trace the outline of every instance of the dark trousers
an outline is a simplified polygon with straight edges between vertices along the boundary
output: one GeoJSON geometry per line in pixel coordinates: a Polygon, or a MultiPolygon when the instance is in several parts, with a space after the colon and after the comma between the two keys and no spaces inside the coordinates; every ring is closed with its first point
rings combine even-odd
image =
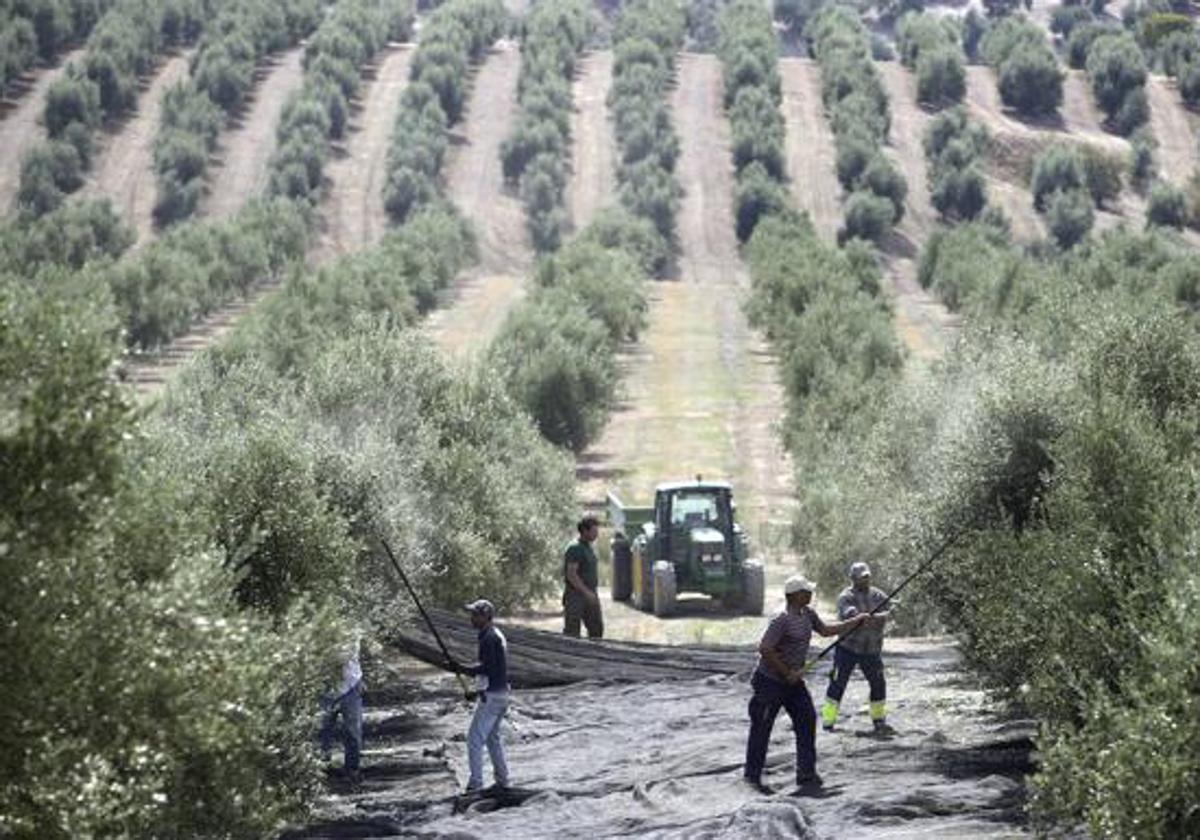
{"type": "Polygon", "coordinates": [[[568,636],[579,637],[581,633],[581,623],[586,627],[589,638],[599,639],[603,637],[603,619],[599,604],[592,605],[579,593],[575,589],[570,589],[563,595],[564,613],[564,634],[568,636]]]}
{"type": "Polygon", "coordinates": [[[840,703],[847,684],[855,668],[860,668],[869,685],[869,698],[871,702],[880,702],[886,700],[886,685],[881,654],[858,654],[839,646],[834,650],[835,658],[826,693],[826,697],[840,703]]]}
{"type": "Polygon", "coordinates": [[[816,712],[810,695],[804,683],[789,685],[756,672],[751,679],[753,694],[749,703],[749,712],[751,723],[744,770],[745,778],[759,781],[765,765],[769,742],[774,722],[780,708],[786,710],[793,724],[796,744],[796,772],[798,782],[803,782],[815,773],[816,754],[815,750],[816,712]]]}

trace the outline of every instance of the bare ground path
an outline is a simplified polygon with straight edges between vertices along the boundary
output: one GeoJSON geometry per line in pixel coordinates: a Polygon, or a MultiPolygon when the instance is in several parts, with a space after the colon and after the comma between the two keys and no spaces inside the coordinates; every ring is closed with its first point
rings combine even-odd
{"type": "Polygon", "coordinates": [[[505,185],[499,155],[500,145],[510,132],[517,112],[516,91],[520,62],[519,44],[505,40],[495,47],[477,71],[464,121],[453,131],[446,177],[448,196],[475,228],[479,238],[481,264],[460,282],[447,306],[432,313],[425,327],[441,349],[455,355],[468,355],[485,348],[514,303],[524,295],[524,278],[531,268],[533,257],[526,233],[523,209],[515,191],[505,185]]]}
{"type": "Polygon", "coordinates": [[[219,137],[219,146],[207,176],[209,184],[201,205],[201,213],[216,220],[236,214],[250,198],[261,194],[266,185],[268,163],[276,148],[276,131],[283,108],[288,98],[303,82],[303,48],[299,46],[269,58],[256,69],[256,83],[240,117],[219,137]]]}
{"type": "Polygon", "coordinates": [[[722,112],[720,67],[715,56],[686,54],[678,60],[678,86],[673,95],[674,121],[683,145],[676,174],[685,191],[677,221],[680,249],[678,281],[663,281],[652,286],[649,322],[638,343],[621,358],[625,397],[599,441],[579,458],[580,494],[585,505],[600,505],[607,489],[615,489],[625,501],[646,501],[659,481],[702,474],[709,478],[727,478],[734,483],[741,521],[761,549],[773,580],[792,568],[782,537],[790,521],[793,505],[791,465],[774,427],[783,417],[783,395],[774,358],[746,320],[740,307],[749,281],[738,253],[732,210],[733,177],[728,125],[722,112]]]}
{"type": "Polygon", "coordinates": [[[28,83],[22,86],[19,96],[0,99],[0,215],[6,214],[12,207],[19,185],[21,164],[28,151],[47,135],[41,121],[45,106],[45,95],[50,86],[64,73],[68,64],[84,54],[84,49],[78,49],[62,57],[58,64],[52,67],[31,71],[28,83]]]}
{"type": "Polygon", "coordinates": [[[1195,129],[1196,120],[1183,104],[1175,84],[1166,77],[1151,75],[1146,83],[1150,107],[1150,129],[1158,144],[1157,161],[1161,177],[1175,185],[1181,187],[1185,185],[1197,168],[1197,137],[1195,129]]]}
{"type": "Polygon", "coordinates": [[[413,49],[412,45],[392,45],[374,61],[365,75],[365,83],[358,101],[352,103],[352,115],[347,136],[343,144],[336,146],[333,159],[326,172],[330,184],[323,212],[324,224],[318,248],[320,259],[324,260],[367,248],[381,238],[388,224],[383,195],[386,180],[389,143],[402,92],[407,83],[413,49]]]}
{"type": "Polygon", "coordinates": [[[941,357],[959,322],[933,294],[922,288],[917,281],[917,261],[922,247],[939,225],[937,213],[929,202],[927,171],[923,140],[931,116],[917,103],[914,78],[899,62],[881,62],[876,65],[880,72],[890,103],[892,118],[889,153],[906,179],[907,191],[904,216],[885,246],[888,257],[886,273],[890,281],[895,305],[895,325],[897,333],[913,358],[925,362],[941,357]]]}
{"type": "Polygon", "coordinates": [[[160,119],[162,97],[168,89],[187,75],[190,52],[171,56],[160,65],[139,97],[136,112],[103,141],[92,176],[82,192],[87,197],[105,196],[111,199],[125,221],[136,230],[138,247],[144,246],[154,235],[153,209],[157,191],[156,173],[154,165],[154,146],[160,119]]]}
{"type": "Polygon", "coordinates": [[[585,227],[599,211],[613,202],[615,193],[615,141],[606,103],[606,98],[612,82],[613,57],[611,51],[596,51],[586,54],[579,63],[574,86],[574,111],[572,119],[572,169],[566,196],[570,216],[576,231],[585,227]]]}
{"type": "Polygon", "coordinates": [[[800,209],[807,212],[819,236],[826,242],[834,243],[842,218],[840,200],[841,188],[836,176],[836,152],[832,132],[824,116],[821,95],[819,66],[809,58],[781,58],[779,64],[782,81],[782,105],[786,129],[786,161],[794,199],[800,209]]]}

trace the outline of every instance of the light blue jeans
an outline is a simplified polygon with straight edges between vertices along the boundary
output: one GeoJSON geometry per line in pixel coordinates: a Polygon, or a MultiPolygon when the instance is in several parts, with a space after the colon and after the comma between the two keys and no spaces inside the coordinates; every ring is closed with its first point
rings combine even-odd
{"type": "Polygon", "coordinates": [[[508,770],[501,735],[501,723],[509,704],[508,692],[487,692],[477,703],[467,736],[468,758],[470,774],[467,789],[472,790],[483,788],[483,749],[486,744],[492,763],[496,785],[503,787],[508,785],[508,770]]]}
{"type": "Polygon", "coordinates": [[[324,709],[320,731],[320,744],[322,752],[327,754],[330,750],[338,716],[342,716],[342,728],[344,751],[344,766],[349,773],[359,770],[363,737],[362,732],[363,717],[362,682],[360,681],[346,693],[338,697],[327,695],[322,702],[324,709]]]}

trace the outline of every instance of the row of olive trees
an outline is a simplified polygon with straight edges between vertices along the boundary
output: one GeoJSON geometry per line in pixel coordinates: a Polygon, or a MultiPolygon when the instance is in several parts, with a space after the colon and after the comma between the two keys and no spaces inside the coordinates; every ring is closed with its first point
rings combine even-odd
{"type": "Polygon", "coordinates": [[[154,158],[157,175],[157,196],[153,214],[159,225],[168,225],[194,214],[203,190],[203,180],[222,125],[242,106],[254,81],[255,66],[267,54],[287,47],[312,32],[319,22],[321,10],[320,0],[260,0],[223,6],[201,40],[191,64],[190,77],[165,92],[155,144],[154,158]]]}
{"type": "Polygon", "coordinates": [[[731,129],[733,159],[737,181],[735,196],[736,233],[740,242],[748,241],[761,217],[786,209],[789,204],[785,160],[785,127],[780,109],[781,99],[777,39],[771,15],[763,5],[752,0],[736,0],[727,6],[719,19],[719,54],[722,64],[725,106],[731,129]]]}
{"type": "Polygon", "coordinates": [[[835,137],[838,179],[847,193],[844,226],[839,232],[839,241],[857,238],[880,242],[903,215],[907,186],[904,177],[884,152],[890,126],[888,98],[872,59],[869,34],[857,14],[843,6],[828,6],[812,18],[806,33],[812,51],[821,68],[823,102],[835,137]]]}
{"type": "Polygon", "coordinates": [[[202,357],[168,396],[160,429],[172,452],[188,452],[180,467],[194,473],[219,476],[210,492],[225,499],[218,538],[231,552],[268,524],[271,537],[240,557],[245,571],[236,593],[254,604],[347,580],[340,599],[359,619],[385,635],[395,624],[397,586],[376,537],[386,534],[425,595],[445,607],[485,593],[504,609],[528,604],[552,586],[558,543],[573,511],[570,463],[540,436],[520,403],[507,391],[502,370],[452,371],[413,325],[438,302],[438,294],[476,258],[475,243],[469,224],[447,205],[438,202],[417,211],[375,246],[316,270],[295,266],[280,289],[240,322],[229,337],[202,357]],[[270,457],[280,456],[287,473],[300,469],[337,524],[355,543],[351,554],[328,555],[301,542],[310,531],[302,510],[289,505],[287,484],[274,482],[270,457]]]}
{"type": "Polygon", "coordinates": [[[20,275],[32,275],[42,268],[52,266],[79,269],[91,262],[118,258],[132,245],[135,237],[133,230],[123,222],[108,199],[71,202],[38,218],[15,215],[0,224],[0,271],[20,275]]]}
{"type": "Polygon", "coordinates": [[[462,118],[471,79],[471,65],[481,61],[487,49],[500,36],[507,18],[501,0],[451,0],[438,7],[423,24],[420,43],[410,69],[410,80],[401,98],[400,109],[393,128],[388,156],[388,171],[384,191],[385,208],[394,222],[401,223],[413,213],[436,199],[440,193],[439,176],[448,146],[448,128],[462,118]]]}
{"type": "Polygon", "coordinates": [[[114,0],[23,0],[4,4],[0,11],[0,95],[8,90],[10,84],[39,62],[51,62],[70,44],[86,37],[114,0]]]}
{"type": "Polygon", "coordinates": [[[983,168],[990,141],[986,128],[977,122],[972,121],[963,106],[957,106],[941,113],[930,122],[923,139],[924,151],[927,163],[927,175],[931,204],[945,220],[973,220],[982,213],[987,203],[987,188],[983,168]]]}
{"type": "Polygon", "coordinates": [[[91,275],[48,266],[35,276],[0,268],[0,313],[9,328],[0,333],[0,378],[15,412],[0,434],[5,467],[0,515],[3,626],[0,630],[0,722],[10,734],[1,753],[0,830],[12,838],[273,836],[285,821],[302,821],[322,788],[312,737],[318,698],[340,675],[340,652],[355,630],[386,635],[405,610],[377,538],[386,533],[424,595],[446,607],[485,593],[504,608],[527,604],[552,587],[561,537],[573,514],[571,463],[542,438],[495,375],[452,373],[418,333],[404,328],[473,254],[469,229],[450,210],[425,210],[372,251],[330,266],[317,275],[291,274],[281,293],[240,323],[232,336],[185,371],[148,416],[111,377],[121,347],[119,325],[104,284],[91,275]]]}
{"type": "Polygon", "coordinates": [[[1097,104],[1105,114],[1110,128],[1118,134],[1129,135],[1149,120],[1149,107],[1145,86],[1148,74],[1142,51],[1134,37],[1128,34],[1105,34],[1095,39],[1088,50],[1085,67],[1097,104]]]}
{"type": "Polygon", "coordinates": [[[679,141],[671,118],[667,95],[674,78],[675,55],[683,40],[686,22],[681,6],[635,0],[624,5],[613,31],[614,53],[613,81],[608,100],[616,140],[618,197],[621,205],[635,215],[652,221],[662,238],[673,246],[675,235],[675,219],[682,191],[673,173],[679,152],[679,141]]]}
{"type": "Polygon", "coordinates": [[[939,108],[962,101],[966,88],[966,73],[959,26],[950,18],[921,13],[910,13],[903,16],[898,23],[896,33],[898,55],[902,63],[916,75],[918,101],[939,108]]]}
{"type": "Polygon", "coordinates": [[[1002,102],[1025,116],[1043,116],[1055,114],[1061,105],[1063,92],[1063,74],[1047,38],[1047,33],[1039,26],[1023,16],[1009,16],[995,22],[989,26],[980,43],[980,52],[985,61],[994,69],[1002,102]]]}
{"type": "Polygon", "coordinates": [[[635,340],[644,322],[646,303],[645,282],[668,263],[673,242],[674,220],[680,189],[672,173],[679,148],[666,101],[676,54],[684,35],[684,17],[679,7],[644,0],[625,4],[614,26],[614,82],[607,101],[614,120],[619,158],[617,168],[621,209],[608,208],[575,237],[537,265],[532,293],[510,313],[487,351],[486,366],[503,383],[507,393],[530,415],[545,440],[578,453],[598,437],[615,403],[618,378],[616,353],[623,342],[635,340]]]}
{"type": "Polygon", "coordinates": [[[1094,208],[1102,208],[1121,192],[1123,166],[1120,160],[1088,145],[1057,143],[1044,150],[1034,161],[1030,182],[1030,188],[1035,209],[1044,214],[1048,229],[1058,245],[1065,249],[1071,248],[1086,236],[1094,222],[1094,208]]]}
{"type": "Polygon", "coordinates": [[[251,202],[232,218],[218,222],[196,220],[177,226],[132,258],[104,270],[103,277],[112,290],[130,347],[154,350],[191,327],[198,320],[263,281],[280,275],[288,264],[304,255],[313,219],[311,203],[316,201],[336,113],[344,120],[347,88],[354,89],[366,62],[381,48],[390,30],[408,26],[411,4],[406,0],[342,0],[327,15],[306,48],[305,85],[286,103],[278,132],[280,144],[270,164],[268,197],[251,202]]]}
{"type": "Polygon", "coordinates": [[[645,287],[660,250],[660,235],[651,222],[619,209],[608,209],[552,255],[544,256],[534,275],[532,293],[509,314],[487,352],[486,366],[504,383],[506,391],[532,417],[540,433],[552,443],[578,453],[598,437],[616,401],[618,370],[616,355],[621,343],[636,340],[643,324],[647,304],[645,287]]]}
{"type": "Polygon", "coordinates": [[[547,0],[537,4],[523,22],[520,77],[518,83],[518,98],[521,108],[512,131],[502,144],[500,152],[504,177],[508,183],[518,185],[533,246],[540,252],[558,249],[569,222],[564,204],[569,165],[570,121],[573,104],[571,84],[579,55],[587,43],[591,28],[590,5],[582,0],[547,0]]]}
{"type": "Polygon", "coordinates": [[[349,101],[358,91],[366,65],[393,38],[405,37],[412,24],[412,0],[339,0],[306,45],[304,59],[304,83],[300,90],[291,95],[284,107],[277,130],[277,148],[269,164],[268,195],[315,203],[319,200],[329,141],[343,136],[350,110],[349,101]]]}
{"type": "Polygon", "coordinates": [[[22,162],[17,204],[24,212],[36,216],[54,209],[83,184],[84,174],[91,166],[94,149],[93,135],[103,121],[117,119],[129,113],[136,104],[139,81],[148,75],[164,51],[197,38],[207,21],[208,4],[203,0],[116,0],[96,25],[87,41],[87,52],[79,64],[71,62],[62,78],[53,83],[47,92],[43,119],[49,138],[29,151],[22,162]]]}
{"type": "MultiPolygon", "coordinates": [[[[927,245],[921,260],[921,282],[955,298],[977,327],[933,380],[894,399],[877,428],[837,462],[845,474],[847,463],[870,465],[870,484],[844,488],[845,512],[875,507],[869,523],[856,516],[829,517],[827,549],[835,552],[839,534],[873,528],[898,541],[897,521],[925,547],[954,532],[961,535],[916,606],[957,631],[968,663],[988,684],[1041,721],[1040,770],[1034,780],[1033,813],[1045,831],[1083,822],[1094,837],[1190,837],[1200,826],[1194,806],[1194,781],[1200,770],[1200,724],[1193,712],[1199,635],[1195,610],[1200,581],[1194,555],[1200,533],[1194,515],[1200,351],[1195,318],[1200,297],[1200,273],[1191,250],[1167,233],[1112,231],[1066,252],[1033,256],[1013,247],[998,228],[976,223],[937,233],[927,245]],[[1072,603],[1072,620],[1063,626],[1054,608],[1066,599],[1072,603]]],[[[915,561],[893,551],[899,575],[915,561]]]]}
{"type": "MultiPolygon", "coordinates": [[[[273,833],[284,820],[299,818],[320,789],[320,772],[310,744],[314,702],[334,670],[333,655],[344,634],[325,605],[303,596],[276,612],[241,608],[231,596],[240,574],[210,537],[219,521],[218,498],[197,473],[174,471],[168,441],[149,435],[133,395],[113,382],[112,373],[123,349],[107,290],[90,273],[45,266],[37,275],[0,273],[0,383],[10,415],[0,434],[4,476],[0,484],[0,571],[6,583],[0,590],[0,724],[7,734],[0,755],[0,834],[21,840],[91,837],[258,837],[273,833]]],[[[281,487],[298,514],[313,514],[320,528],[328,519],[300,485],[281,487]]],[[[346,558],[346,538],[330,528],[330,536],[313,547],[346,558]]],[[[271,530],[268,512],[258,533],[271,530]]]]}

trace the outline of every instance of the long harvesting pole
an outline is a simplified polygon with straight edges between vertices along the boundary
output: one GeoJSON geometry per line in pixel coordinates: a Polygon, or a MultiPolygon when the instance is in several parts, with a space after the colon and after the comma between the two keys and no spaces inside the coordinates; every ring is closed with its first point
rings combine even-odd
{"type": "MultiPolygon", "coordinates": [[[[938,559],[974,525],[974,521],[956,531],[945,541],[912,573],[907,577],[896,587],[877,605],[869,612],[868,616],[875,614],[895,598],[909,583],[936,563],[938,559]]],[[[833,642],[821,650],[815,658],[807,662],[803,670],[807,671],[817,664],[822,658],[835,649],[862,627],[865,621],[857,625],[844,635],[839,637],[833,642]]]]}
{"type": "MultiPolygon", "coordinates": [[[[391,562],[446,659],[447,664],[452,671],[455,661],[421,602],[407,575],[403,570],[386,539],[381,534],[379,538],[391,562]]],[[[455,670],[454,672],[464,693],[468,694],[470,690],[463,676],[455,670]]]]}

